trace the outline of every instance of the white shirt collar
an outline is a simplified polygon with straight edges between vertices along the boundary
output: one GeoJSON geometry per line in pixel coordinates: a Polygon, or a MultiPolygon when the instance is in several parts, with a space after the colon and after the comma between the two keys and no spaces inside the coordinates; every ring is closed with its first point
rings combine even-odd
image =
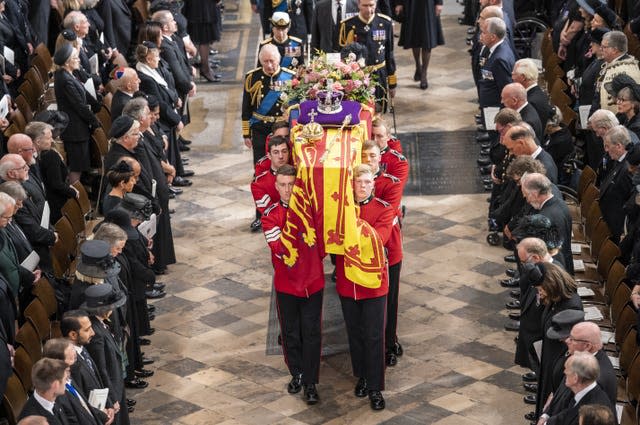
{"type": "Polygon", "coordinates": [[[539,85],[537,83],[533,83],[533,84],[527,87],[526,90],[527,92],[531,90],[533,88],[539,85]]]}
{"type": "Polygon", "coordinates": [[[54,410],[53,412],[54,405],[55,403],[47,400],[41,396],[39,395],[37,391],[34,391],[33,395],[36,401],[46,410],[53,415],[54,415],[54,410]]]}
{"type": "Polygon", "coordinates": [[[489,49],[490,51],[490,55],[493,54],[493,53],[498,46],[504,42],[504,39],[502,39],[495,44],[489,49]]]}
{"type": "Polygon", "coordinates": [[[541,146],[537,146],[536,150],[531,154],[531,157],[535,159],[539,156],[542,151],[542,147],[541,146]]]}
{"type": "Polygon", "coordinates": [[[623,162],[625,160],[627,153],[626,151],[625,151],[618,160],[618,162],[623,162]]]}
{"type": "Polygon", "coordinates": [[[583,397],[593,389],[597,386],[597,381],[594,381],[594,382],[585,388],[574,395],[574,398],[576,405],[580,402],[583,397]]]}
{"type": "Polygon", "coordinates": [[[517,112],[521,112],[524,107],[526,107],[527,104],[528,106],[528,102],[525,102],[521,107],[517,109],[517,112]]]}

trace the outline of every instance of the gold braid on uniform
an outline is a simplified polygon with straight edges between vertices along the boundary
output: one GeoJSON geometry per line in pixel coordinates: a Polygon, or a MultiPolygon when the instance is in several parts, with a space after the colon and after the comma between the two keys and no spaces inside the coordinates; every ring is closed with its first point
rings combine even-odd
{"type": "Polygon", "coordinates": [[[343,23],[340,28],[339,43],[341,47],[344,47],[354,42],[355,35],[355,31],[356,30],[352,29],[347,33],[345,35],[346,29],[346,25],[343,23]]]}
{"type": "Polygon", "coordinates": [[[263,84],[262,81],[258,81],[250,87],[249,86],[250,82],[248,77],[245,82],[245,91],[250,94],[251,98],[251,105],[255,105],[257,108],[260,104],[261,100],[260,96],[262,89],[263,84]]]}

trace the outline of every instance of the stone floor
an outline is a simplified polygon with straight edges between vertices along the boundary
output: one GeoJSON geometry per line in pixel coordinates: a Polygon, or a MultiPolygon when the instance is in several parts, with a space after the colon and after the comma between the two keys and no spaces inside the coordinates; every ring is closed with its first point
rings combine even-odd
{"type": "MultiPolygon", "coordinates": [[[[355,398],[348,354],[337,354],[321,360],[320,404],[309,408],[299,397],[286,394],[287,372],[281,356],[266,356],[265,349],[271,281],[270,259],[264,237],[247,230],[255,209],[249,192],[251,155],[241,144],[239,114],[242,76],[255,62],[256,20],[250,13],[248,0],[227,1],[224,40],[218,44],[225,84],[201,86],[191,104],[192,123],[187,130],[193,141],[190,167],[197,173],[192,186],[172,204],[178,210],[172,218],[178,262],[162,280],[167,283],[168,297],[157,301],[156,331],[146,353],[156,360],[147,390],[130,392],[138,402],[131,422],[137,424],[452,424],[517,424],[528,410],[522,402],[521,369],[513,366],[514,334],[504,331],[506,293],[497,283],[505,268],[502,249],[486,245],[486,195],[405,196],[407,212],[404,230],[404,258],[401,282],[398,335],[406,351],[396,367],[386,369],[386,411],[372,412],[366,400],[355,398]]],[[[413,68],[410,51],[397,50],[399,86],[396,102],[398,132],[451,131],[472,128],[475,92],[469,71],[465,28],[457,24],[458,5],[452,0],[445,0],[444,26],[447,45],[434,49],[427,92],[419,90],[412,80],[413,68]]]]}

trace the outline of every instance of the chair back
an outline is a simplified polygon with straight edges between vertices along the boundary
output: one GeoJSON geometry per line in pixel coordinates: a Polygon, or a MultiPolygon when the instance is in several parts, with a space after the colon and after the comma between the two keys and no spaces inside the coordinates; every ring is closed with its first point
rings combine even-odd
{"type": "Polygon", "coordinates": [[[51,325],[46,310],[38,298],[34,298],[25,310],[24,313],[25,318],[32,324],[39,336],[40,340],[42,343],[51,338],[51,325]]]}
{"type": "Polygon", "coordinates": [[[24,389],[27,393],[32,390],[32,386],[31,371],[33,364],[28,354],[23,347],[19,347],[15,350],[14,363],[13,369],[15,373],[18,377],[24,389]]]}
{"type": "Polygon", "coordinates": [[[27,401],[27,395],[22,384],[17,376],[14,374],[9,377],[4,395],[3,396],[3,409],[7,417],[9,424],[17,424],[19,416],[27,401]]]}
{"type": "Polygon", "coordinates": [[[18,345],[23,347],[28,354],[33,364],[42,358],[42,346],[37,332],[31,322],[26,321],[19,329],[16,335],[15,340],[18,345]]]}

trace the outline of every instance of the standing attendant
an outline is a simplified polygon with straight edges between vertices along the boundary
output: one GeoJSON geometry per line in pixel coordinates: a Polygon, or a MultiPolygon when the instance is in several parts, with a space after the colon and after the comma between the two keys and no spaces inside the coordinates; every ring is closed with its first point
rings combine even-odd
{"type": "Polygon", "coordinates": [[[399,45],[407,49],[411,48],[415,63],[414,81],[420,81],[420,88],[425,91],[428,87],[427,72],[430,59],[431,50],[437,46],[444,45],[444,39],[440,16],[443,5],[443,0],[398,0],[395,7],[396,16],[403,14],[404,18],[400,34],[399,45]]]}

